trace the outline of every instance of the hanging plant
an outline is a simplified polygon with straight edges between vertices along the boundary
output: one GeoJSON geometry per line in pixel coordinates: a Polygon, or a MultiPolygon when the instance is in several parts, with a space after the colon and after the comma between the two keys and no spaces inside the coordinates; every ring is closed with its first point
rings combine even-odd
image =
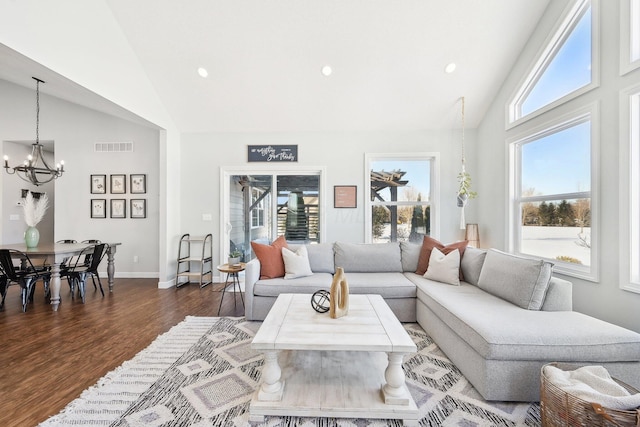
{"type": "Polygon", "coordinates": [[[471,176],[467,171],[463,171],[458,174],[459,189],[457,195],[457,203],[458,207],[464,207],[469,199],[477,198],[477,192],[471,190],[471,185],[472,181],[471,176]]]}

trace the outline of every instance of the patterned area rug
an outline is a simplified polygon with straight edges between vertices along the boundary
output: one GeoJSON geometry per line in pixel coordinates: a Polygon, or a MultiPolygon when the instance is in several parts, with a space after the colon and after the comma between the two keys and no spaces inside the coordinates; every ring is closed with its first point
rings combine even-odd
{"type": "MultiPolygon", "coordinates": [[[[246,322],[243,318],[215,318],[187,317],[184,321],[160,337],[133,359],[105,377],[66,407],[63,411],[40,425],[45,427],[62,426],[118,426],[141,427],[184,426],[201,427],[208,426],[267,427],[304,426],[367,427],[402,426],[402,421],[386,420],[279,417],[266,417],[265,423],[249,423],[249,401],[259,383],[263,356],[250,348],[250,343],[261,322],[246,322]]],[[[421,426],[540,426],[539,404],[485,402],[418,324],[404,324],[405,328],[416,344],[418,352],[406,357],[403,366],[407,375],[407,385],[418,407],[421,426]]]]}

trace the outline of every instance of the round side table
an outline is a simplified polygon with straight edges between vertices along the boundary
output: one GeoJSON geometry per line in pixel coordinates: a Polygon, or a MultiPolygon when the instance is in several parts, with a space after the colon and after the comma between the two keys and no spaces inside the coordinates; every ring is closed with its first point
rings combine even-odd
{"type": "MultiPolygon", "coordinates": [[[[225,283],[223,288],[218,311],[218,316],[219,316],[222,304],[227,287],[232,284],[234,293],[236,292],[236,286],[238,291],[240,294],[242,303],[244,308],[244,300],[241,289],[239,279],[239,272],[244,271],[246,263],[242,263],[230,265],[228,263],[217,266],[217,270],[222,273],[226,273],[225,283]]],[[[234,295],[234,308],[236,304],[236,299],[234,295]]]]}

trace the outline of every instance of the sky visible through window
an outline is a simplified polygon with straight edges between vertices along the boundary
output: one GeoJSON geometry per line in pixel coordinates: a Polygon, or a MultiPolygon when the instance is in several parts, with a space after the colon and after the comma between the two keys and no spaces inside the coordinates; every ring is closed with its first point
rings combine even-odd
{"type": "Polygon", "coordinates": [[[521,108],[522,116],[526,115],[553,102],[558,99],[590,83],[591,79],[591,8],[589,7],[574,29],[523,102],[521,108]]]}
{"type": "Polygon", "coordinates": [[[534,188],[534,195],[548,195],[590,191],[591,176],[590,169],[591,161],[590,122],[584,122],[532,142],[522,145],[522,190],[524,194],[529,189],[534,188]]]}
{"type": "MultiPolygon", "coordinates": [[[[419,193],[421,196],[421,201],[428,201],[430,196],[430,161],[426,160],[395,160],[391,161],[371,161],[370,166],[372,171],[379,172],[383,171],[390,172],[398,170],[406,172],[402,179],[408,181],[407,185],[398,189],[398,201],[408,201],[407,195],[413,193],[416,198],[419,193]]],[[[381,193],[386,202],[390,200],[388,188],[381,193]]],[[[411,201],[415,201],[414,197],[411,201]]]]}
{"type": "MultiPolygon", "coordinates": [[[[591,163],[590,159],[591,137],[590,122],[585,122],[526,144],[522,148],[522,190],[526,195],[529,189],[534,189],[534,195],[547,195],[590,191],[591,177],[590,173],[591,163]]],[[[528,114],[591,82],[591,7],[589,7],[525,100],[522,105],[522,115],[528,114]]]]}

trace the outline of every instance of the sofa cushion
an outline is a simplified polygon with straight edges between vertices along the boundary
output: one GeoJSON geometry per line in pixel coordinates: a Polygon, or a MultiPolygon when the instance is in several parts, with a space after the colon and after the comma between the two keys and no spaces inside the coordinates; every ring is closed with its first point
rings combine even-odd
{"type": "Polygon", "coordinates": [[[471,247],[467,247],[465,250],[460,263],[461,272],[465,281],[473,285],[477,285],[480,274],[486,255],[486,250],[471,247]]]}
{"type": "Polygon", "coordinates": [[[287,248],[287,243],[284,236],[280,236],[270,245],[261,244],[254,241],[251,242],[251,246],[253,251],[260,262],[261,267],[260,274],[260,279],[266,279],[270,278],[283,277],[285,273],[285,268],[281,250],[283,247],[287,248]]]}
{"type": "Polygon", "coordinates": [[[553,263],[542,260],[537,260],[514,256],[491,248],[487,253],[478,281],[478,287],[492,294],[528,310],[539,310],[542,306],[551,276],[553,263]]]}
{"type": "Polygon", "coordinates": [[[417,268],[422,245],[421,243],[415,243],[403,241],[400,244],[401,253],[402,267],[404,272],[415,272],[417,268]]]}
{"type": "Polygon", "coordinates": [[[322,243],[320,244],[311,244],[306,246],[309,257],[310,266],[313,272],[333,273],[335,272],[334,257],[334,247],[333,243],[322,243]]]}
{"type": "Polygon", "coordinates": [[[377,294],[386,299],[405,298],[415,298],[416,294],[416,287],[403,273],[395,272],[365,273],[359,273],[351,272],[344,275],[348,284],[350,294],[377,294]]]}
{"type": "Polygon", "coordinates": [[[276,297],[283,293],[296,293],[311,294],[321,289],[330,290],[331,285],[333,278],[332,274],[326,273],[314,273],[310,276],[303,277],[292,279],[277,278],[265,280],[261,279],[256,282],[253,287],[253,294],[256,296],[269,296],[276,297]]]}
{"type": "Polygon", "coordinates": [[[359,244],[336,242],[334,246],[335,256],[335,266],[343,268],[345,272],[403,272],[402,267],[400,247],[398,242],[378,244],[359,244]]]}
{"type": "MultiPolygon", "coordinates": [[[[432,249],[437,247],[442,253],[447,254],[454,250],[459,250],[461,258],[463,257],[465,249],[468,243],[468,241],[455,242],[448,245],[443,244],[437,240],[429,236],[424,236],[423,242],[420,254],[417,268],[415,272],[416,274],[423,275],[427,270],[432,249]]],[[[460,276],[460,280],[464,280],[464,276],[460,276]]]]}
{"type": "Polygon", "coordinates": [[[406,273],[417,286],[418,301],[424,304],[485,359],[508,360],[524,360],[586,362],[640,361],[640,335],[632,331],[580,313],[568,311],[546,312],[523,309],[509,302],[490,294],[475,286],[464,283],[459,286],[451,286],[406,273]]]}
{"type": "Polygon", "coordinates": [[[313,273],[310,266],[306,247],[302,244],[295,252],[287,248],[281,248],[285,269],[284,279],[294,279],[300,277],[304,277],[312,275],[313,273]]]}
{"type": "Polygon", "coordinates": [[[452,251],[445,255],[437,248],[433,248],[431,252],[430,260],[428,268],[424,275],[425,278],[453,285],[460,285],[459,275],[460,257],[459,251],[456,250],[452,251]]]}

